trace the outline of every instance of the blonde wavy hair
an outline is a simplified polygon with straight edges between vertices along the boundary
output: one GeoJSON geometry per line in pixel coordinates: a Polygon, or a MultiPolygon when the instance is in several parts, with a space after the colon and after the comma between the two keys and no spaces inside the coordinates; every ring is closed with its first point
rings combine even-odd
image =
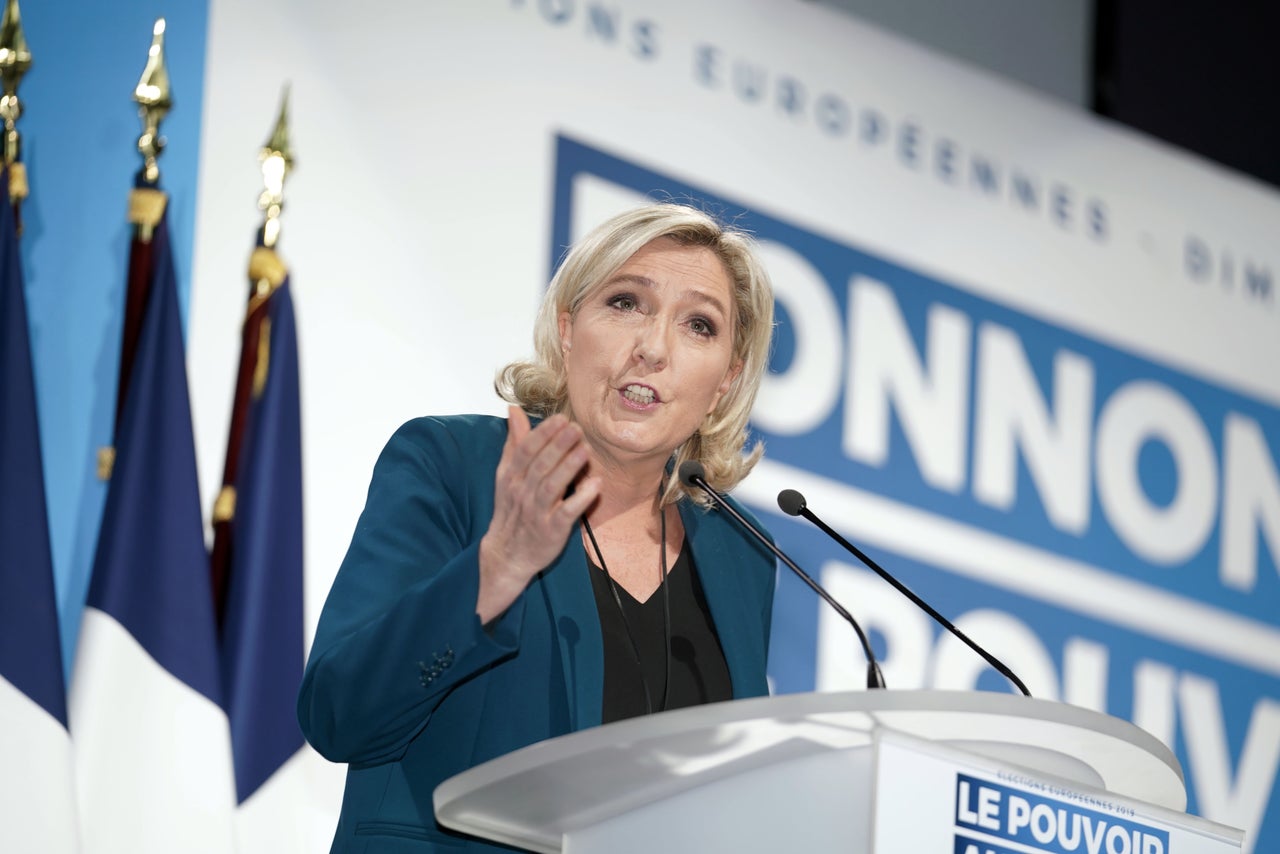
{"type": "MultiPolygon", "coordinates": [[[[721,260],[732,281],[734,298],[732,360],[743,368],[697,431],[675,451],[674,472],[687,460],[696,460],[704,466],[708,484],[723,492],[733,488],[749,473],[764,451],[760,441],[746,454],[747,423],[768,358],[773,326],[773,294],[769,276],[756,256],[754,242],[746,233],[721,223],[703,211],[684,205],[664,203],[635,208],[607,220],[572,247],[552,280],[542,302],[534,327],[535,358],[506,365],[495,378],[495,389],[502,398],[536,416],[546,417],[568,408],[567,381],[557,318],[567,310],[573,317],[594,290],[605,283],[638,250],[655,239],[669,237],[684,245],[708,248],[721,260]]],[[[662,504],[672,503],[685,494],[702,505],[709,502],[701,490],[687,490],[673,473],[664,489],[662,504]]]]}

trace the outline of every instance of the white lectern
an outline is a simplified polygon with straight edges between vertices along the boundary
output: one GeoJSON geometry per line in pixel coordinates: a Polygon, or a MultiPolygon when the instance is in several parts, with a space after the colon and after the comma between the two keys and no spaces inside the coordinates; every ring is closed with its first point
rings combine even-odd
{"type": "Polygon", "coordinates": [[[535,744],[457,775],[435,789],[435,810],[441,824],[466,833],[539,852],[627,854],[631,852],[833,852],[975,854],[1034,851],[1127,854],[1225,854],[1241,851],[1241,832],[1188,815],[1179,762],[1161,742],[1128,722],[1078,707],[1006,694],[887,690],[833,694],[796,694],[700,706],[616,723],[535,744]]]}

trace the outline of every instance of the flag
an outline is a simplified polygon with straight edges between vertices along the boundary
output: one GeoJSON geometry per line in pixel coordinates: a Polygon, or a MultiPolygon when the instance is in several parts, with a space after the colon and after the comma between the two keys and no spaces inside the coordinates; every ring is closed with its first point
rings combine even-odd
{"type": "Polygon", "coordinates": [[[290,759],[299,755],[305,743],[296,717],[296,702],[303,671],[303,546],[301,437],[297,342],[288,274],[273,250],[259,245],[250,259],[250,295],[242,332],[242,349],[224,469],[224,484],[214,511],[213,588],[219,606],[221,663],[232,736],[237,798],[237,840],[241,854],[301,849],[306,787],[296,761],[286,770],[290,759]]]}
{"type": "Polygon", "coordinates": [[[114,456],[76,657],[69,706],[75,752],[83,849],[88,852],[231,852],[233,799],[228,722],[223,709],[215,625],[200,505],[182,333],[163,193],[141,185],[131,200],[131,211],[153,210],[147,225],[140,226],[130,248],[130,304],[137,305],[136,341],[125,339],[114,456]]]}
{"type": "Polygon", "coordinates": [[[71,745],[67,729],[67,710],[35,391],[16,217],[9,195],[10,166],[0,176],[0,851],[68,852],[78,850],[71,745]]]}

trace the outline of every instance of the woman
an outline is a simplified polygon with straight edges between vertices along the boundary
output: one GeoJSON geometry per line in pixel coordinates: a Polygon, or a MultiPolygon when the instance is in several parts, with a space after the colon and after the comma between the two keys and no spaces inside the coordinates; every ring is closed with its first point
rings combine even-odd
{"type": "Polygon", "coordinates": [[[617,216],[593,231],[569,253],[546,294],[535,328],[536,358],[501,371],[497,390],[510,403],[508,420],[477,416],[416,419],[393,435],[376,466],[365,510],[322,613],[299,697],[299,718],[309,742],[329,760],[350,763],[334,851],[500,850],[438,827],[431,810],[435,785],[466,768],[540,740],[636,714],[763,693],[774,580],[773,558],[699,494],[687,494],[671,471],[686,459],[700,460],[712,487],[726,491],[746,476],[762,449],[743,455],[748,417],[767,359],[772,323],[772,288],[747,239],[690,207],[655,204],[617,216]]]}

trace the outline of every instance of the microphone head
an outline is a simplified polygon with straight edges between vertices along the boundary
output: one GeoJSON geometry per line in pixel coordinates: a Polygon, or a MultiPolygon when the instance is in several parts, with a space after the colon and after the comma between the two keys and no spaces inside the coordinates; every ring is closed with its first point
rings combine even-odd
{"type": "Polygon", "coordinates": [[[781,510],[791,516],[799,516],[806,509],[807,505],[806,500],[801,493],[793,489],[786,489],[778,493],[777,501],[781,510]]]}
{"type": "Polygon", "coordinates": [[[680,465],[678,472],[678,476],[681,483],[687,487],[695,487],[698,480],[705,482],[705,468],[698,460],[688,460],[680,465]]]}

